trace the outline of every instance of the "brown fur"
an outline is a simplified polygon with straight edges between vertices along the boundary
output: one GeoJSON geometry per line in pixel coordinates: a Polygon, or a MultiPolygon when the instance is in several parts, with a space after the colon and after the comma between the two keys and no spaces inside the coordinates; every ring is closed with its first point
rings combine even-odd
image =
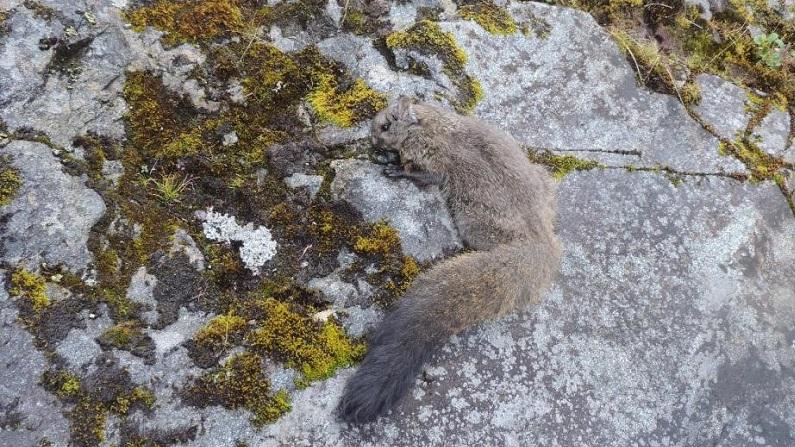
{"type": "Polygon", "coordinates": [[[554,279],[560,263],[560,244],[554,232],[555,202],[554,182],[544,168],[530,163],[520,144],[507,134],[486,123],[427,104],[414,104],[407,98],[401,98],[375,117],[372,127],[373,144],[399,153],[404,170],[392,174],[439,185],[464,243],[474,251],[456,256],[441,262],[419,276],[372,337],[369,353],[346,387],[340,406],[340,417],[351,422],[368,422],[386,411],[410,388],[430,354],[451,336],[482,321],[496,318],[538,302],[540,295],[554,279]]]}

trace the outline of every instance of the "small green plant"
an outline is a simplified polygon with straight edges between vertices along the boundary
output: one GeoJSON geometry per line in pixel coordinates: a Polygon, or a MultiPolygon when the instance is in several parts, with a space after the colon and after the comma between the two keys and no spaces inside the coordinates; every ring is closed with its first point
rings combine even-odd
{"type": "MultiPolygon", "coordinates": [[[[777,68],[781,67],[783,57],[786,52],[785,44],[776,32],[770,32],[772,33],[758,35],[754,38],[754,42],[756,45],[756,54],[764,64],[771,68],[777,68]]],[[[792,52],[792,57],[795,57],[795,51],[792,52]]]]}
{"type": "Polygon", "coordinates": [[[156,190],[153,194],[165,202],[178,202],[187,188],[192,184],[193,180],[191,177],[180,178],[177,174],[169,174],[167,175],[163,175],[160,180],[150,179],[149,180],[154,186],[156,190]]]}

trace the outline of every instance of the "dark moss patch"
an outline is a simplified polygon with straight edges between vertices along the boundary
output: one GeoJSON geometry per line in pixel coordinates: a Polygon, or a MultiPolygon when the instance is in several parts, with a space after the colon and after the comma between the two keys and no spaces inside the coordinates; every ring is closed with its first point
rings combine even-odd
{"type": "Polygon", "coordinates": [[[156,355],[154,342],[148,335],[144,334],[141,326],[139,322],[134,320],[122,322],[111,327],[104,332],[97,340],[100,345],[103,349],[107,349],[114,348],[128,351],[135,355],[144,358],[146,364],[153,364],[156,359],[156,355]]]}
{"type": "Polygon", "coordinates": [[[157,303],[157,309],[160,317],[154,327],[162,328],[176,321],[178,317],[179,308],[185,307],[190,311],[208,311],[215,308],[218,298],[218,293],[215,287],[206,277],[195,270],[184,254],[178,253],[172,257],[164,254],[156,257],[153,271],[157,272],[158,282],[153,291],[157,303]]]}
{"type": "Polygon", "coordinates": [[[54,9],[47,6],[35,0],[24,0],[22,3],[24,7],[33,12],[33,15],[38,18],[43,20],[50,21],[58,14],[54,9]]]}
{"type": "Polygon", "coordinates": [[[230,409],[245,408],[252,413],[252,423],[258,426],[272,422],[291,409],[288,395],[284,392],[273,393],[268,379],[263,374],[261,357],[251,353],[241,353],[230,358],[217,371],[201,377],[191,386],[187,390],[184,397],[190,404],[202,407],[210,405],[220,405],[230,409]]]}
{"type": "Polygon", "coordinates": [[[70,422],[70,439],[72,444],[79,447],[97,446],[105,440],[105,427],[108,416],[112,414],[124,418],[134,411],[150,411],[156,401],[152,392],[146,388],[133,386],[128,371],[120,368],[112,357],[102,355],[96,359],[93,372],[82,380],[72,373],[63,369],[46,370],[41,379],[42,386],[72,408],[65,414],[70,422]]]}
{"type": "Polygon", "coordinates": [[[386,46],[392,50],[401,49],[409,51],[414,51],[425,56],[440,58],[443,65],[443,71],[451,80],[458,90],[451,101],[456,109],[462,113],[470,113],[483,95],[482,89],[478,81],[466,73],[465,66],[467,61],[467,57],[463,50],[459,47],[452,34],[442,31],[437,23],[424,19],[405,31],[394,32],[386,37],[386,46]]]}

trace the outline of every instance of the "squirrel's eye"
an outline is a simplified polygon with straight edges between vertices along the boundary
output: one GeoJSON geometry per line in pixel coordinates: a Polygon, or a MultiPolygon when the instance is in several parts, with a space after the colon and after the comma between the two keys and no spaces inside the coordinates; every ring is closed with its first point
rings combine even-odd
{"type": "Polygon", "coordinates": [[[389,130],[391,123],[392,122],[387,121],[381,126],[381,130],[385,132],[389,130]]]}

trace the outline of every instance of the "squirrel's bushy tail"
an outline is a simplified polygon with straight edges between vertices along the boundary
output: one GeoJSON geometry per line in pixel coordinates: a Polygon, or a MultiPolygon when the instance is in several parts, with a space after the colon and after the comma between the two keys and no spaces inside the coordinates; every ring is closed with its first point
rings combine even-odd
{"type": "Polygon", "coordinates": [[[555,274],[560,250],[556,240],[546,243],[519,243],[495,246],[492,250],[466,253],[443,261],[418,277],[396,306],[376,330],[370,341],[368,354],[346,386],[339,407],[340,418],[349,422],[370,422],[392,407],[411,387],[426,361],[449,337],[481,321],[496,318],[528,304],[537,302],[540,294],[551,282],[555,274]]]}

